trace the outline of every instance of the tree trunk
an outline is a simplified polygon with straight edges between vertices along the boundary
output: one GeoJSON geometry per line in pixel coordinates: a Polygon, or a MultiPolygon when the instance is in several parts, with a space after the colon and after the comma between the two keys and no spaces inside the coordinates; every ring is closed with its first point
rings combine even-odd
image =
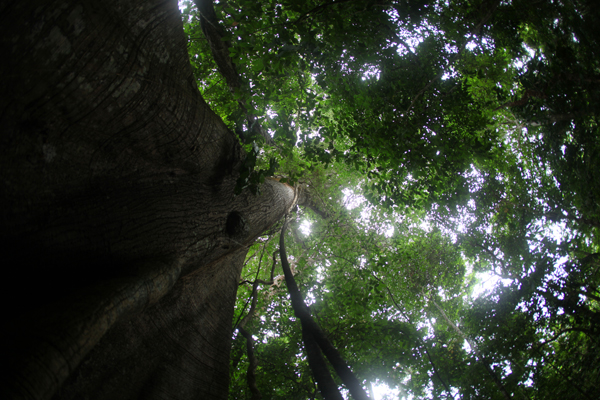
{"type": "Polygon", "coordinates": [[[65,398],[226,398],[229,346],[235,289],[247,246],[285,213],[295,197],[292,188],[268,179],[259,197],[244,193],[234,197],[235,182],[243,155],[235,137],[208,107],[197,90],[188,59],[180,15],[176,2],[155,0],[65,1],[3,2],[0,6],[0,124],[0,246],[4,277],[11,290],[3,290],[2,358],[11,371],[1,376],[0,397],[34,399],[65,398]]]}
{"type": "Polygon", "coordinates": [[[206,267],[179,280],[175,287],[153,307],[120,323],[108,332],[85,358],[75,373],[71,375],[54,398],[59,399],[160,399],[201,399],[226,398],[229,381],[229,359],[233,311],[240,270],[247,252],[242,249],[237,252],[210,266],[206,267]]]}

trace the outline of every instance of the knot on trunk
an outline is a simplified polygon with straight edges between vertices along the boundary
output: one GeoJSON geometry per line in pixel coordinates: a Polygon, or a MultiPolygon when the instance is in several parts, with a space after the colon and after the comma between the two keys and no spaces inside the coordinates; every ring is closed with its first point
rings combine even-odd
{"type": "Polygon", "coordinates": [[[240,213],[236,211],[232,211],[232,212],[228,214],[226,224],[226,233],[232,238],[243,238],[249,232],[249,228],[245,220],[240,213]]]}

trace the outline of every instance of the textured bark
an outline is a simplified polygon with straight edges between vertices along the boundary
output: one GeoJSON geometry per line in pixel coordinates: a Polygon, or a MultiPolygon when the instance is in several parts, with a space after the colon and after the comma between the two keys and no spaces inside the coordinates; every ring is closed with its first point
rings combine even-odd
{"type": "Polygon", "coordinates": [[[156,306],[115,326],[88,355],[55,396],[56,399],[125,399],[129,398],[156,399],[199,399],[226,398],[229,381],[229,360],[231,323],[238,280],[245,253],[243,249],[183,278],[177,283],[172,291],[161,299],[156,306]]]}
{"type": "Polygon", "coordinates": [[[12,288],[3,292],[2,360],[11,370],[1,376],[0,397],[33,399],[66,398],[226,398],[232,310],[236,286],[247,245],[283,215],[294,199],[293,190],[272,180],[265,183],[261,196],[234,195],[236,172],[243,156],[235,137],[199,96],[189,64],[179,10],[174,0],[34,1],[0,3],[0,127],[0,242],[4,279],[12,288]]]}

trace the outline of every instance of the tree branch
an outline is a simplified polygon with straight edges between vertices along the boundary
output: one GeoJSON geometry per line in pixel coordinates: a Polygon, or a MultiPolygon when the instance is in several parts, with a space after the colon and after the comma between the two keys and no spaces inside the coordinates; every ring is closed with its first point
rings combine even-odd
{"type": "MultiPolygon", "coordinates": [[[[431,365],[435,375],[436,375],[446,390],[447,392],[447,397],[453,398],[450,388],[447,384],[443,379],[430,354],[424,341],[422,341],[420,337],[416,337],[417,342],[422,346],[426,354],[430,364],[431,365]]],[[[392,301],[396,308],[404,317],[408,322],[412,324],[409,317],[405,314],[403,309],[399,306],[394,297],[391,291],[387,285],[385,285],[387,291],[392,301]]],[[[372,275],[378,282],[383,283],[381,279],[376,276],[372,273],[372,275]]]]}
{"type": "MultiPolygon", "coordinates": [[[[202,30],[209,44],[214,59],[217,65],[219,71],[224,77],[231,91],[239,94],[251,92],[249,87],[242,88],[241,80],[237,71],[234,63],[229,54],[230,42],[223,39],[226,33],[225,29],[221,26],[217,17],[214,7],[213,0],[194,0],[195,3],[200,13],[201,25],[202,30]]],[[[273,141],[268,132],[264,130],[252,111],[252,107],[245,101],[243,96],[240,96],[238,103],[241,109],[246,116],[249,131],[259,135],[264,139],[266,144],[272,145],[273,141]]]]}
{"type": "Polygon", "coordinates": [[[298,205],[306,207],[313,211],[316,214],[320,216],[324,219],[328,219],[331,217],[330,213],[326,210],[321,208],[313,198],[311,191],[309,191],[307,187],[302,187],[302,191],[301,189],[298,200],[298,205]]]}
{"type": "MultiPolygon", "coordinates": [[[[341,356],[337,350],[326,337],[324,333],[312,317],[309,310],[304,301],[296,283],[290,268],[285,248],[285,233],[288,223],[287,217],[280,234],[280,254],[286,282],[295,314],[302,322],[303,338],[305,338],[310,342],[312,336],[316,342],[334,368],[336,372],[350,392],[350,393],[355,400],[366,400],[368,397],[361,384],[341,356]]],[[[317,377],[315,376],[319,385],[321,385],[317,377]]]]}
{"type": "Polygon", "coordinates": [[[561,336],[565,333],[572,332],[578,332],[586,334],[589,338],[593,340],[595,339],[593,334],[588,330],[587,329],[579,328],[571,327],[573,328],[566,328],[561,330],[549,339],[539,343],[539,344],[535,346],[536,350],[550,343],[555,341],[561,336]]]}
{"type": "Polygon", "coordinates": [[[252,335],[242,327],[238,327],[241,334],[245,337],[246,341],[246,345],[247,353],[249,360],[249,364],[246,376],[248,385],[252,394],[251,400],[259,400],[263,398],[256,384],[256,369],[258,362],[255,356],[254,351],[254,347],[252,335]]]}
{"type": "Polygon", "coordinates": [[[254,341],[251,334],[245,330],[245,326],[253,316],[255,311],[258,297],[258,285],[260,284],[273,285],[274,271],[276,264],[276,258],[277,250],[273,254],[273,264],[271,268],[270,281],[265,281],[258,278],[263,255],[268,241],[263,245],[263,249],[260,256],[259,264],[254,282],[244,281],[240,282],[240,284],[247,283],[252,283],[251,306],[246,316],[241,320],[237,326],[237,328],[242,335],[246,340],[246,346],[249,364],[246,376],[248,386],[252,394],[251,400],[259,400],[263,398],[256,384],[256,369],[258,365],[258,361],[254,353],[254,341]]]}
{"type": "Polygon", "coordinates": [[[466,341],[473,350],[476,356],[485,368],[488,373],[496,385],[498,389],[503,395],[506,400],[510,400],[512,398],[501,381],[495,373],[487,361],[483,356],[479,350],[477,345],[461,330],[454,323],[447,315],[445,312],[433,298],[428,298],[434,305],[438,310],[448,325],[462,338],[466,341]]]}

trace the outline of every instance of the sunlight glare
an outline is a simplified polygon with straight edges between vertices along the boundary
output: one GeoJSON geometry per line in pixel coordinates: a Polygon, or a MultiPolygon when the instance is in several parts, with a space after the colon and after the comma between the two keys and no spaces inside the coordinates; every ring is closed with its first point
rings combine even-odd
{"type": "Polygon", "coordinates": [[[349,188],[346,188],[341,191],[344,195],[343,200],[344,205],[347,210],[351,210],[358,207],[363,203],[366,202],[366,198],[362,195],[356,194],[349,188]]]}
{"type": "Polygon", "coordinates": [[[472,294],[472,298],[477,298],[481,296],[492,292],[497,285],[501,282],[505,286],[509,285],[514,281],[510,279],[503,279],[497,275],[491,272],[476,272],[477,283],[474,288],[472,294]]]}
{"type": "Polygon", "coordinates": [[[304,236],[309,236],[311,232],[311,227],[312,223],[311,222],[307,220],[303,220],[300,224],[299,226],[299,230],[301,231],[304,236]]]}
{"type": "Polygon", "coordinates": [[[394,399],[398,399],[400,392],[398,388],[391,388],[386,384],[378,380],[376,382],[371,384],[371,396],[373,400],[394,399]]]}

